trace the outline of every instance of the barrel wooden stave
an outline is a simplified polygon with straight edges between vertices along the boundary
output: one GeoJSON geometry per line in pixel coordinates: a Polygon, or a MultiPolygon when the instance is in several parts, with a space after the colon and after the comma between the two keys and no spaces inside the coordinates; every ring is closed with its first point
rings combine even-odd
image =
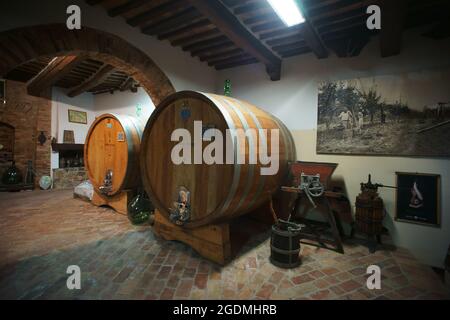
{"type": "MultiPolygon", "coordinates": [[[[177,187],[184,186],[191,192],[191,220],[183,226],[190,228],[228,220],[256,208],[268,200],[271,194],[276,191],[287,172],[288,162],[296,159],[295,146],[292,137],[286,127],[277,119],[271,115],[246,102],[223,96],[187,91],[182,91],[170,96],[159,105],[146,125],[143,137],[141,157],[141,166],[144,187],[154,203],[163,215],[169,216],[177,193],[177,187]],[[236,146],[236,150],[245,154],[245,164],[188,164],[174,165],[170,157],[171,149],[179,142],[170,142],[170,136],[174,128],[187,128],[192,134],[194,120],[202,120],[204,125],[212,125],[223,133],[228,129],[280,129],[280,142],[279,146],[280,166],[278,174],[271,176],[260,175],[261,163],[249,164],[249,147],[257,148],[259,139],[266,139],[257,132],[256,140],[246,138],[245,145],[241,143],[236,146]],[[190,118],[184,121],[180,115],[187,104],[190,114],[190,118]]],[[[211,142],[204,141],[203,148],[211,142]]]]}
{"type": "Polygon", "coordinates": [[[112,196],[126,190],[134,189],[140,185],[141,181],[140,177],[139,160],[140,144],[144,126],[140,120],[130,116],[107,113],[97,117],[91,126],[86,137],[84,149],[84,155],[86,170],[89,178],[95,189],[99,192],[99,187],[103,185],[106,173],[108,169],[113,170],[112,189],[108,196],[112,196]],[[120,135],[123,134],[123,141],[119,141],[120,135]]]}

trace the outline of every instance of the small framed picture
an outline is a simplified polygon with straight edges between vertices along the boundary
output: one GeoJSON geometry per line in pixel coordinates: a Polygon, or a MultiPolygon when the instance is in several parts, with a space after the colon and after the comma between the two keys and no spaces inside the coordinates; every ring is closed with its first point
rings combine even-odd
{"type": "Polygon", "coordinates": [[[87,124],[87,113],[82,111],[68,109],[68,121],[73,123],[86,124],[87,124]]]}
{"type": "Polygon", "coordinates": [[[414,173],[396,172],[397,179],[396,204],[396,213],[395,220],[397,221],[414,223],[436,227],[440,227],[440,179],[440,175],[434,174],[414,173]]]}

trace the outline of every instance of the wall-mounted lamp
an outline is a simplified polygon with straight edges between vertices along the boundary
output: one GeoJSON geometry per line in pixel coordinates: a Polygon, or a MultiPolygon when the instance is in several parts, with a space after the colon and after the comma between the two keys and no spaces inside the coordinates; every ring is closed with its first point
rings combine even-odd
{"type": "Polygon", "coordinates": [[[41,131],[40,135],[38,137],[38,142],[39,142],[41,146],[43,146],[47,139],[46,135],[45,137],[45,132],[43,131],[41,131]]]}

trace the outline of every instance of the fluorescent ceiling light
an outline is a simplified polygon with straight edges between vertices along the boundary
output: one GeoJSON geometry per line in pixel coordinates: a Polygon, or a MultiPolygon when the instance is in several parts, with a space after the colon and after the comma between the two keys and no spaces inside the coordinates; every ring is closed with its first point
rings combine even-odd
{"type": "Polygon", "coordinates": [[[284,23],[289,27],[303,23],[305,20],[302,14],[298,5],[297,5],[295,0],[267,0],[277,14],[284,23]]]}

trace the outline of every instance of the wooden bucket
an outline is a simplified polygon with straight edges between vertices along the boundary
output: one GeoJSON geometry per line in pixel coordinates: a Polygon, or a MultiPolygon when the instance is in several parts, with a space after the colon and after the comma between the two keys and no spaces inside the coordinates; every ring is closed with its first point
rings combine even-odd
{"type": "MultiPolygon", "coordinates": [[[[248,103],[233,98],[211,94],[188,91],[183,91],[171,95],[158,105],[148,122],[143,135],[141,157],[141,168],[144,187],[157,209],[167,218],[179,225],[190,228],[226,221],[232,218],[248,212],[267,202],[286,177],[289,161],[295,160],[296,154],[293,138],[287,128],[275,117],[248,103]],[[180,141],[171,141],[172,132],[179,128],[186,129],[195,140],[199,133],[203,151],[210,143],[202,134],[211,128],[218,129],[225,139],[227,129],[234,135],[237,129],[256,129],[256,135],[247,137],[244,142],[234,136],[232,142],[234,157],[242,156],[245,160],[245,164],[234,163],[230,164],[206,164],[200,159],[200,164],[174,164],[171,157],[172,150],[180,141]],[[251,165],[249,159],[251,151],[259,154],[259,141],[267,141],[269,151],[271,147],[271,139],[262,133],[261,129],[279,129],[279,171],[274,175],[262,175],[260,169],[265,166],[259,162],[251,165]],[[179,198],[184,199],[185,212],[189,212],[188,219],[174,219],[173,212],[180,203],[179,198]],[[202,121],[202,133],[195,132],[194,121],[202,121]]],[[[225,152],[225,140],[223,146],[225,152]]]]}
{"type": "Polygon", "coordinates": [[[126,115],[104,114],[96,118],[91,126],[87,135],[84,148],[84,154],[85,164],[88,176],[96,191],[106,196],[113,196],[123,191],[136,189],[141,184],[139,165],[139,159],[140,143],[144,125],[136,118],[126,115]],[[109,170],[112,174],[111,184],[107,191],[103,188],[105,184],[105,178],[109,170]]]}
{"type": "Polygon", "coordinates": [[[300,265],[301,261],[299,257],[300,249],[301,230],[299,226],[293,223],[280,220],[272,226],[271,241],[271,251],[270,262],[276,266],[283,268],[294,268],[300,265]]]}

